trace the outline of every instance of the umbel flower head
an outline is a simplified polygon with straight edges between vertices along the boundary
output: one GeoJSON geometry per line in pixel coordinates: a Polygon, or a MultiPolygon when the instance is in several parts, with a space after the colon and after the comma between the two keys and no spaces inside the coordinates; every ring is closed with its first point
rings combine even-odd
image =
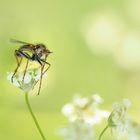
{"type": "Polygon", "coordinates": [[[97,94],[90,97],[84,97],[76,96],[74,97],[72,102],[68,103],[62,108],[62,112],[71,122],[75,122],[77,120],[83,120],[84,122],[89,124],[92,125],[100,123],[104,118],[108,118],[109,114],[109,112],[108,111],[99,109],[99,104],[102,103],[103,99],[98,95],[97,94]]]}
{"type": "Polygon", "coordinates": [[[130,107],[131,103],[128,99],[124,99],[122,103],[116,103],[113,105],[113,109],[114,109],[108,119],[108,125],[111,129],[113,134],[117,134],[117,140],[118,140],[122,137],[126,137],[128,134],[129,129],[130,125],[130,117],[127,112],[128,108],[130,107]]]}
{"type": "MultiPolygon", "coordinates": [[[[25,92],[28,92],[34,89],[34,87],[39,80],[40,80],[41,76],[41,72],[39,68],[36,68],[32,69],[28,69],[26,72],[25,77],[24,75],[24,71],[22,72],[18,72],[14,75],[13,79],[13,83],[11,80],[12,77],[14,73],[12,72],[8,72],[7,75],[7,80],[8,80],[15,86],[19,88],[25,92]]],[[[45,75],[46,74],[42,75],[45,76],[45,75]]]]}

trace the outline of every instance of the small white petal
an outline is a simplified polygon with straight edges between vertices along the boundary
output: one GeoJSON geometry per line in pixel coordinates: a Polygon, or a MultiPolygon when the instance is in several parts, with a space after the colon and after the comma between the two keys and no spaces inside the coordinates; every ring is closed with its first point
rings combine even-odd
{"type": "Polygon", "coordinates": [[[74,106],[71,104],[66,104],[62,109],[62,113],[66,116],[67,116],[71,115],[74,111],[74,106]]]}
{"type": "Polygon", "coordinates": [[[17,86],[15,87],[20,87],[19,81],[14,77],[13,80],[13,85],[17,86]]]}
{"type": "Polygon", "coordinates": [[[40,78],[41,76],[41,72],[38,68],[36,71],[35,69],[34,78],[37,82],[40,78]]]}
{"type": "Polygon", "coordinates": [[[22,82],[23,78],[23,73],[18,73],[18,81],[22,82]]]}
{"type": "Polygon", "coordinates": [[[92,96],[94,100],[98,103],[102,103],[103,101],[103,99],[97,94],[95,94],[92,96]]]}
{"type": "Polygon", "coordinates": [[[131,101],[128,99],[124,99],[123,102],[123,103],[127,109],[128,108],[131,106],[131,101]]]}
{"type": "Polygon", "coordinates": [[[32,78],[30,74],[28,73],[27,72],[24,78],[24,83],[26,84],[30,83],[30,82],[32,78]]]}
{"type": "Polygon", "coordinates": [[[110,112],[103,110],[98,110],[100,109],[96,110],[96,112],[98,115],[99,116],[104,118],[108,118],[110,114],[110,112]]]}
{"type": "Polygon", "coordinates": [[[78,97],[74,98],[74,101],[73,101],[75,105],[80,106],[78,107],[83,107],[88,103],[88,99],[87,98],[83,98],[78,97]]]}
{"type": "Polygon", "coordinates": [[[11,81],[12,75],[13,77],[13,72],[7,72],[7,80],[10,81],[11,81]]]}

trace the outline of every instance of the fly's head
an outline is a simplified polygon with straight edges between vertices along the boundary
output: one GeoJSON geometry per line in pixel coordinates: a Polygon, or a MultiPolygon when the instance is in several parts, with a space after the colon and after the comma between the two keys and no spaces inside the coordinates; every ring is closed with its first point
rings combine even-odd
{"type": "Polygon", "coordinates": [[[51,52],[52,54],[52,52],[48,50],[46,46],[43,44],[37,44],[35,48],[35,52],[38,57],[40,58],[45,56],[46,58],[51,52]]]}

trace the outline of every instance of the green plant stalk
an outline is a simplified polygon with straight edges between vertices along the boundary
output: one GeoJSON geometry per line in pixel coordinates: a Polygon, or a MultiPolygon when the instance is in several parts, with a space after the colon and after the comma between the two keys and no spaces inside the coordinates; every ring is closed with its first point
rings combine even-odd
{"type": "Polygon", "coordinates": [[[42,131],[36,118],[34,114],[30,105],[28,97],[28,93],[26,91],[25,96],[25,100],[29,111],[36,126],[42,138],[42,140],[46,140],[44,135],[42,131]]]}
{"type": "Polygon", "coordinates": [[[101,138],[107,129],[108,129],[109,125],[107,125],[103,130],[100,135],[98,139],[99,140],[101,140],[101,138]]]}

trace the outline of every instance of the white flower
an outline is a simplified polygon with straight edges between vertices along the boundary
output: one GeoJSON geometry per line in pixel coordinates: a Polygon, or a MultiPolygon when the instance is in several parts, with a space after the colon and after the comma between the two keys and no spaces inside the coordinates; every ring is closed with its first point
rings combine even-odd
{"type": "Polygon", "coordinates": [[[28,69],[25,74],[25,77],[24,75],[24,71],[22,72],[18,72],[15,74],[13,78],[13,83],[12,81],[12,77],[14,73],[12,72],[8,72],[7,75],[7,80],[8,80],[15,86],[26,92],[28,92],[33,89],[36,83],[40,80],[41,76],[41,71],[37,68],[35,69],[28,69]]]}
{"type": "Polygon", "coordinates": [[[62,113],[72,122],[76,121],[77,120],[82,120],[87,123],[91,125],[97,124],[101,122],[104,118],[108,118],[109,114],[109,112],[104,110],[99,109],[98,106],[99,104],[102,100],[100,96],[94,95],[96,96],[88,97],[89,98],[85,97],[75,96],[74,97],[72,102],[65,105],[64,106],[62,109],[62,113]]]}
{"type": "Polygon", "coordinates": [[[128,134],[130,119],[129,115],[127,114],[127,110],[130,105],[130,101],[128,99],[124,99],[122,103],[115,103],[113,106],[114,109],[108,119],[108,126],[112,129],[112,133],[114,134],[117,133],[117,138],[118,140],[122,137],[124,137],[128,135],[128,134]]]}
{"type": "Polygon", "coordinates": [[[77,120],[74,122],[72,122],[67,125],[66,126],[59,129],[59,135],[60,133],[63,137],[64,135],[64,140],[93,140],[94,138],[94,131],[91,125],[88,124],[81,120],[77,120]]]}

